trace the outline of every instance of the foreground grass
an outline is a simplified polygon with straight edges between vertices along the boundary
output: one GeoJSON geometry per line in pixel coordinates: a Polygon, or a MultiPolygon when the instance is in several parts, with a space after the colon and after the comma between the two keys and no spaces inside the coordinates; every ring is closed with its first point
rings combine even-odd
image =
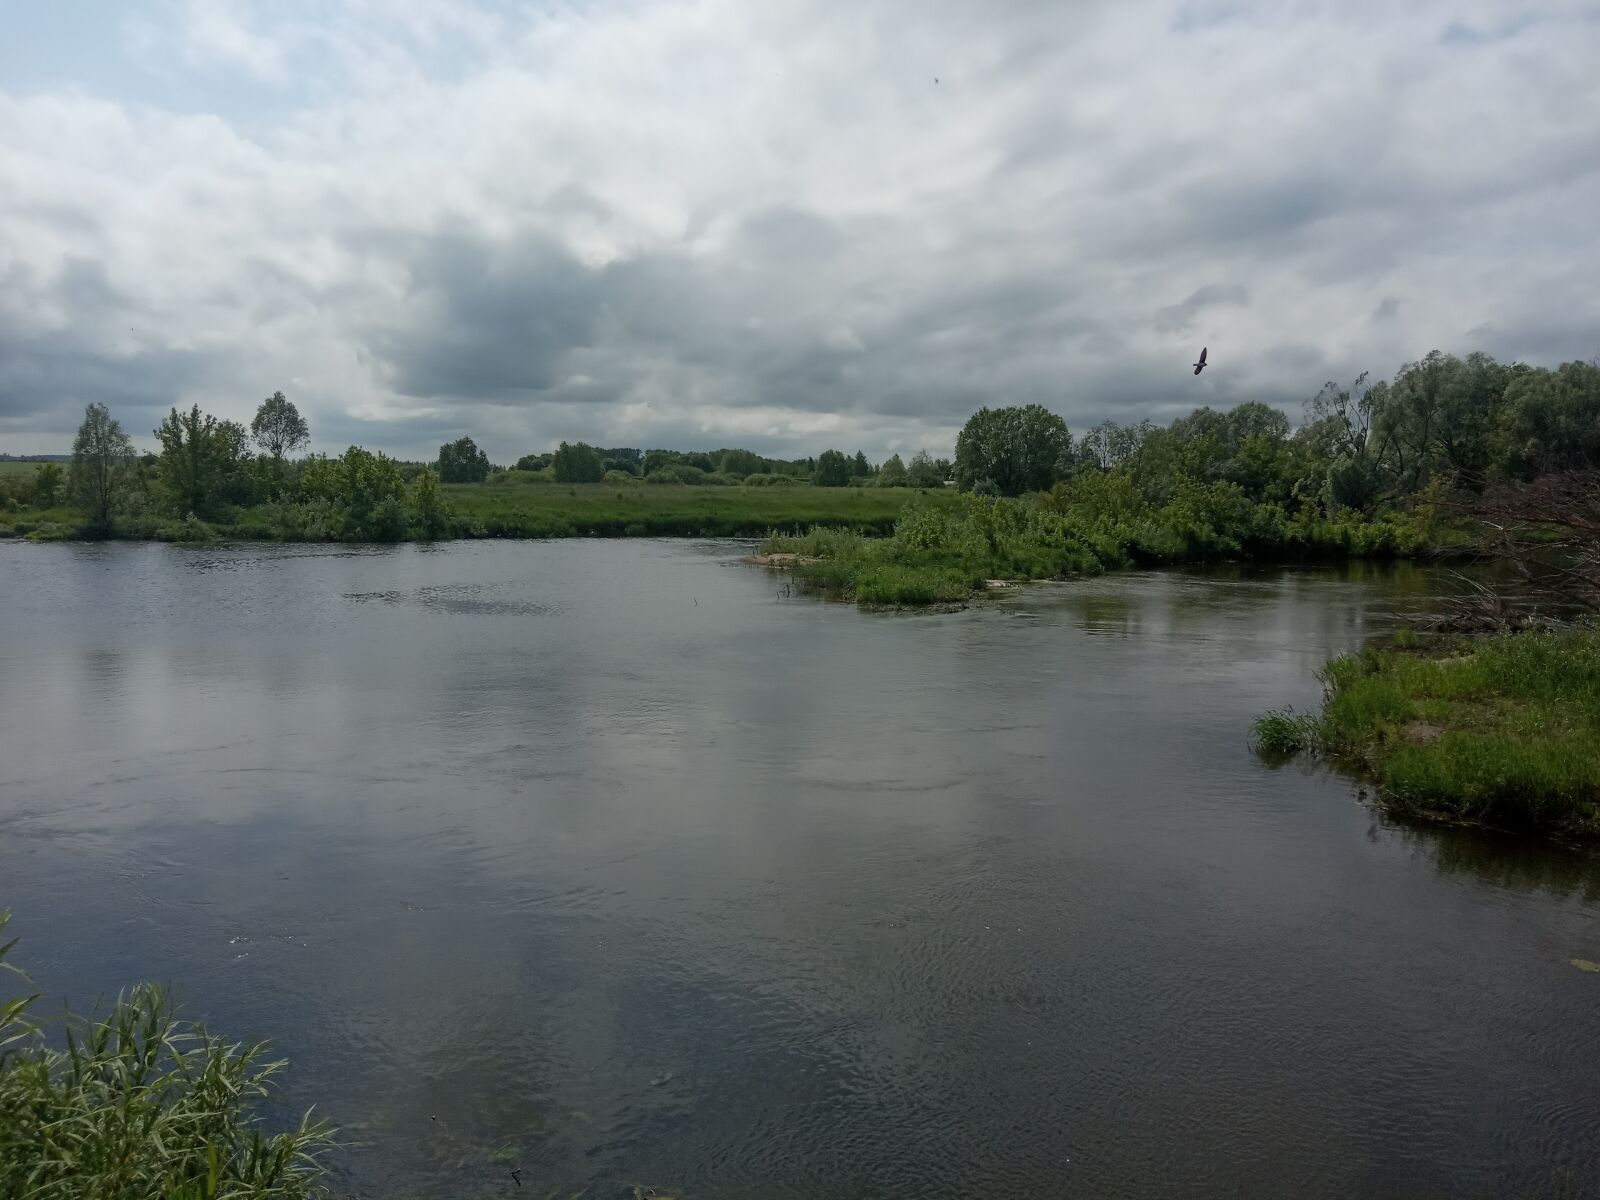
{"type": "Polygon", "coordinates": [[[1268,713],[1255,724],[1256,744],[1267,753],[1318,752],[1335,754],[1372,774],[1387,805],[1410,813],[1581,837],[1600,837],[1600,626],[1569,630],[1529,632],[1416,644],[1412,639],[1333,660],[1322,670],[1325,698],[1321,714],[1268,713]]]}
{"type": "MultiPolygon", "coordinates": [[[[330,1130],[307,1117],[291,1132],[270,1136],[261,1132],[250,1110],[269,1093],[269,1080],[284,1064],[264,1061],[263,1047],[229,1044],[198,1027],[174,1021],[170,1002],[160,988],[145,984],[120,997],[105,1018],[66,1017],[62,1049],[52,1047],[28,1015],[36,997],[0,983],[0,1196],[63,1200],[91,1197],[161,1200],[295,1200],[324,1195],[318,1155],[330,1146],[330,1130]]],[[[0,981],[25,987],[27,979],[3,961],[13,943],[0,944],[0,981]]],[[[8,917],[0,912],[0,935],[8,917]]]]}

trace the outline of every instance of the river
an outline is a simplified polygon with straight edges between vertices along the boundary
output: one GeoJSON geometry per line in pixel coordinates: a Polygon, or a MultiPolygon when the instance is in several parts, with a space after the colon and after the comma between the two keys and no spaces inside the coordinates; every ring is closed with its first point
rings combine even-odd
{"type": "Polygon", "coordinates": [[[358,1196],[629,1196],[635,1184],[693,1197],[1600,1195],[1600,979],[1570,961],[1600,958],[1600,864],[1549,845],[1393,824],[1361,802],[1350,780],[1304,764],[1270,768],[1248,750],[1249,720],[1267,706],[1316,704],[1316,668],[1427,604],[1428,574],[1414,568],[1134,572],[1024,588],[956,614],[879,615],[795,593],[730,544],[587,540],[379,548],[0,545],[0,907],[12,908],[17,961],[50,1000],[85,1008],[142,978],[173,984],[188,1012],[236,1038],[268,1038],[290,1060],[285,1108],[314,1104],[343,1129],[333,1184],[358,1196]]]}

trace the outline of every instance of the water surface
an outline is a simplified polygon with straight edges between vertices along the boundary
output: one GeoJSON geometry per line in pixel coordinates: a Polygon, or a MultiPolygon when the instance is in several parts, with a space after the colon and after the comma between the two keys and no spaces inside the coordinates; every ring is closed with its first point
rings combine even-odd
{"type": "Polygon", "coordinates": [[[1554,847],[1391,826],[1358,801],[1351,781],[1304,767],[1267,768],[1247,750],[1248,721],[1266,706],[1316,703],[1315,668],[1428,602],[1418,570],[1139,572],[1027,589],[955,615],[881,616],[786,593],[781,578],[737,564],[738,544],[566,541],[362,549],[0,545],[0,905],[14,909],[19,959],[53,1000],[86,1006],[143,977],[173,983],[192,1012],[235,1037],[267,1037],[292,1060],[287,1105],[316,1104],[345,1129],[337,1185],[360,1196],[509,1196],[515,1165],[532,1195],[628,1196],[634,1183],[699,1197],[1600,1195],[1600,980],[1569,961],[1600,958],[1600,868],[1554,847]]]}

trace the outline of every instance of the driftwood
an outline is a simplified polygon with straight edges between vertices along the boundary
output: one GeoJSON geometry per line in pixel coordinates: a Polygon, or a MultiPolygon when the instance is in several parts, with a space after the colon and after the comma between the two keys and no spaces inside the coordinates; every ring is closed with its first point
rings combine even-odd
{"type": "Polygon", "coordinates": [[[1600,612],[1600,471],[1574,471],[1547,475],[1527,484],[1496,483],[1471,500],[1453,502],[1446,506],[1476,522],[1485,532],[1482,557],[1501,566],[1504,576],[1489,583],[1452,571],[1457,590],[1432,624],[1455,629],[1477,630],[1559,624],[1580,614],[1600,612]]]}

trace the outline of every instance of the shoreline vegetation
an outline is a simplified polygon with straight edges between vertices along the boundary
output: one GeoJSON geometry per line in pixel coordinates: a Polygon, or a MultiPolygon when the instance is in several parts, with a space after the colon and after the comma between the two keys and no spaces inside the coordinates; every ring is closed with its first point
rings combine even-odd
{"type": "Polygon", "coordinates": [[[1421,636],[1405,630],[1390,642],[1331,660],[1319,674],[1326,692],[1320,713],[1270,712],[1257,719],[1252,735],[1256,748],[1266,759],[1282,761],[1304,753],[1348,767],[1374,784],[1380,804],[1401,815],[1600,842],[1600,623],[1567,627],[1487,634],[1421,636]]]}
{"type": "Polygon", "coordinates": [[[1334,659],[1320,672],[1325,694],[1320,713],[1268,712],[1253,724],[1255,748],[1269,759],[1309,753],[1346,765],[1375,782],[1379,803],[1399,814],[1600,843],[1600,472],[1592,469],[1546,474],[1526,485],[1489,489],[1474,508],[1507,581],[1497,587],[1463,579],[1464,591],[1443,601],[1430,629],[1404,629],[1389,642],[1334,659]]]}

